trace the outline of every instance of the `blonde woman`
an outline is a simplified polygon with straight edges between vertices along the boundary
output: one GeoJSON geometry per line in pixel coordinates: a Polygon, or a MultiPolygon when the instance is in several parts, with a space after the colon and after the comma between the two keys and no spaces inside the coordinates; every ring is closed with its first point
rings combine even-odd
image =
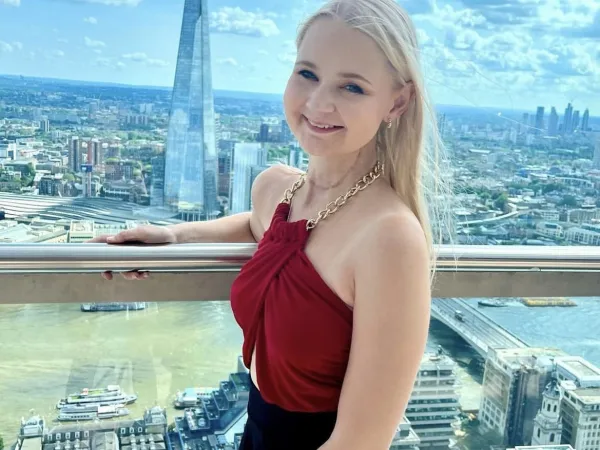
{"type": "MultiPolygon", "coordinates": [[[[430,113],[419,68],[417,39],[411,19],[393,0],[333,0],[323,6],[299,29],[297,59],[284,95],[285,115],[292,131],[310,158],[307,174],[282,166],[271,167],[256,179],[252,192],[254,211],[209,222],[177,225],[165,228],[143,227],[101,241],[118,244],[130,240],[148,242],[258,242],[258,249],[232,286],[231,307],[244,335],[243,356],[252,380],[247,420],[241,450],[388,450],[409,399],[427,340],[430,302],[431,234],[423,198],[421,171],[429,141],[437,149],[436,139],[428,139],[425,116],[430,113]]],[[[144,278],[147,274],[132,272],[123,275],[131,279],[144,278]]]]}

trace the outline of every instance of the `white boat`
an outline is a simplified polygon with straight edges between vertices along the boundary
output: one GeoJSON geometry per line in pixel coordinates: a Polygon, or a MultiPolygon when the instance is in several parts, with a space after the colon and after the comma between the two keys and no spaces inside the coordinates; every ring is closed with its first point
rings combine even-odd
{"type": "Polygon", "coordinates": [[[70,406],[62,409],[58,416],[58,421],[86,421],[100,419],[107,419],[129,415],[129,410],[121,405],[111,405],[109,406],[96,406],[94,411],[94,407],[88,406],[79,407],[79,408],[70,406]]]}
{"type": "Polygon", "coordinates": [[[125,394],[118,385],[110,385],[105,388],[89,389],[87,388],[83,389],[78,393],[71,394],[66,398],[60,400],[57,404],[57,409],[61,409],[66,406],[97,405],[95,406],[125,405],[133,403],[137,400],[137,396],[132,394],[125,394]]]}

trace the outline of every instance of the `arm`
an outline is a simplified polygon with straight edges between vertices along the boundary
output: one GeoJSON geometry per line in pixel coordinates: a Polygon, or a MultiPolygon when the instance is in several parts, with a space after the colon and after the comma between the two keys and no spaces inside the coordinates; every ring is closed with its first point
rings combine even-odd
{"type": "Polygon", "coordinates": [[[175,235],[176,243],[220,243],[224,242],[231,243],[255,243],[256,240],[252,232],[250,224],[252,213],[246,212],[209,221],[181,223],[168,226],[175,235]]]}
{"type": "Polygon", "coordinates": [[[341,394],[336,425],[330,438],[319,450],[388,450],[409,400],[424,351],[428,334],[430,307],[429,255],[422,229],[413,217],[392,216],[384,219],[369,232],[369,236],[357,248],[360,257],[356,257],[354,324],[349,363],[341,394]]]}

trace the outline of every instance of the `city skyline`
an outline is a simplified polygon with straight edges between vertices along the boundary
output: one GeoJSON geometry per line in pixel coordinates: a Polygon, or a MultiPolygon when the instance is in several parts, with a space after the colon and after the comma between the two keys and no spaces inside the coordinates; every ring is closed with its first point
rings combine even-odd
{"type": "MultiPolygon", "coordinates": [[[[600,5],[582,0],[569,0],[558,5],[548,0],[535,5],[527,3],[492,5],[486,0],[471,0],[428,2],[412,0],[401,0],[417,24],[422,49],[424,72],[436,103],[444,104],[532,109],[539,105],[565,105],[570,102],[591,110],[600,110],[600,93],[595,88],[600,82],[600,62],[592,56],[600,33],[600,5]]],[[[57,2],[53,4],[53,20],[49,22],[42,0],[0,0],[0,65],[6,74],[166,87],[173,85],[183,0],[166,3],[155,0],[89,0],[57,2]]],[[[305,15],[317,8],[321,2],[294,0],[283,6],[272,0],[239,0],[234,3],[217,0],[209,2],[213,73],[216,89],[282,94],[295,58],[294,43],[296,26],[305,15]]]]}

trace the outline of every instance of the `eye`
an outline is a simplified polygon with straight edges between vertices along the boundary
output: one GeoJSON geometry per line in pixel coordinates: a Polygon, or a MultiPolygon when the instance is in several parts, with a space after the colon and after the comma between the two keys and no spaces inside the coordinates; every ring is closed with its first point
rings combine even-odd
{"type": "Polygon", "coordinates": [[[349,84],[345,86],[344,85],[344,89],[352,93],[359,94],[364,94],[364,92],[362,88],[355,84],[349,84]]]}
{"type": "Polygon", "coordinates": [[[309,70],[303,69],[298,72],[299,75],[307,79],[318,80],[315,74],[309,70]]]}

